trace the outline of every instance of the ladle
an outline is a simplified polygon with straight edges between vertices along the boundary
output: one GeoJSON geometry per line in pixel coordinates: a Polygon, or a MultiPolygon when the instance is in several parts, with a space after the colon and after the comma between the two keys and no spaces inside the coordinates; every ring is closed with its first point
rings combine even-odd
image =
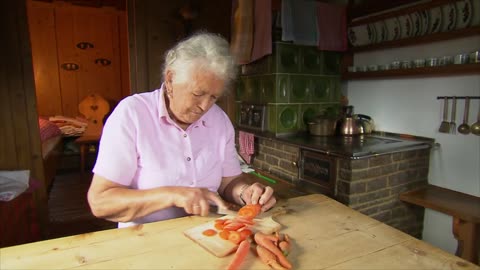
{"type": "Polygon", "coordinates": [[[470,128],[468,124],[469,105],[469,97],[465,97],[465,106],[463,122],[458,128],[458,132],[465,135],[470,133],[470,128]]]}
{"type": "Polygon", "coordinates": [[[479,107],[477,116],[477,120],[476,122],[472,124],[471,129],[472,134],[479,136],[480,136],[480,105],[479,107]]]}

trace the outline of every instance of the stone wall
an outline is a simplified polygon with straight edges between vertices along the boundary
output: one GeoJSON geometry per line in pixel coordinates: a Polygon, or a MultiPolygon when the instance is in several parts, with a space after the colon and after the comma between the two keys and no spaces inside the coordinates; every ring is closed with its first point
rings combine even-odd
{"type": "Polygon", "coordinates": [[[418,238],[421,238],[421,234],[423,227],[424,208],[414,206],[400,201],[398,197],[400,193],[421,187],[428,183],[429,158],[430,149],[423,149],[379,156],[370,158],[357,160],[345,159],[339,159],[337,165],[338,170],[336,199],[356,210],[418,238]]]}

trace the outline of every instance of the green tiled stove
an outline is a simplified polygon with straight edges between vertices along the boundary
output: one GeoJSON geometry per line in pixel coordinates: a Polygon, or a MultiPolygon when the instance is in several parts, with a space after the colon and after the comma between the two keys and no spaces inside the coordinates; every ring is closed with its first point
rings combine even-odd
{"type": "Polygon", "coordinates": [[[259,131],[267,131],[277,135],[304,131],[308,128],[306,124],[318,114],[327,111],[337,113],[340,107],[340,65],[341,53],[320,51],[316,47],[297,45],[281,42],[274,42],[272,54],[250,64],[242,66],[242,73],[236,89],[237,116],[237,125],[259,131]]]}

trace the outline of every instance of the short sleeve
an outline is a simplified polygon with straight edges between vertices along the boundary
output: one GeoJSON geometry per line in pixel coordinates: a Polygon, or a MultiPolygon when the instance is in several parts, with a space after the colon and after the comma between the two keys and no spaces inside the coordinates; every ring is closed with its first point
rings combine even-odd
{"type": "Polygon", "coordinates": [[[225,153],[224,157],[225,157],[222,167],[222,177],[229,177],[238,175],[242,173],[238,156],[235,146],[235,134],[233,126],[228,117],[225,114],[226,137],[227,135],[226,142],[225,153]]]}
{"type": "Polygon", "coordinates": [[[119,103],[107,120],[103,129],[96,163],[94,167],[93,172],[112,181],[122,185],[128,186],[131,184],[137,169],[138,155],[136,149],[136,137],[138,121],[135,116],[134,103],[133,99],[126,98],[119,103]]]}

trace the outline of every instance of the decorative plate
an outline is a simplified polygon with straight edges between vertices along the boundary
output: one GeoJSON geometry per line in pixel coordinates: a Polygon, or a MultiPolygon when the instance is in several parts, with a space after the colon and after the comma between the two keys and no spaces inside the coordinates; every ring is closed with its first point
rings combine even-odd
{"type": "Polygon", "coordinates": [[[421,20],[420,34],[418,34],[422,36],[428,33],[429,27],[429,12],[426,11],[428,10],[421,10],[423,11],[419,11],[420,16],[421,20]]]}
{"type": "Polygon", "coordinates": [[[388,36],[387,25],[386,27],[385,21],[381,20],[383,21],[378,21],[373,24],[375,30],[376,36],[376,42],[378,43],[383,42],[387,40],[388,36]]]}
{"type": "Polygon", "coordinates": [[[442,6],[442,25],[441,30],[442,32],[451,31],[455,29],[456,19],[457,14],[456,10],[456,6],[454,3],[450,4],[449,4],[442,6]]]}
{"type": "Polygon", "coordinates": [[[440,31],[441,30],[442,18],[442,11],[441,7],[436,7],[429,10],[429,27],[427,33],[427,34],[436,33],[440,31]]]}
{"type": "Polygon", "coordinates": [[[390,18],[385,20],[385,23],[387,27],[388,38],[387,39],[388,41],[395,40],[399,39],[401,35],[401,28],[400,23],[397,17],[393,17],[395,18],[390,18]]]}
{"type": "Polygon", "coordinates": [[[409,14],[407,14],[398,17],[401,27],[401,33],[400,38],[407,38],[412,36],[413,30],[413,24],[411,18],[409,14]]]}
{"type": "Polygon", "coordinates": [[[469,0],[464,0],[462,1],[457,1],[456,4],[457,17],[456,24],[456,28],[454,29],[462,29],[470,25],[473,16],[472,9],[472,2],[469,0]]]}
{"type": "Polygon", "coordinates": [[[470,26],[475,26],[480,25],[480,1],[478,0],[473,0],[472,3],[472,11],[473,9],[472,16],[472,20],[470,26]]]}
{"type": "Polygon", "coordinates": [[[350,43],[354,46],[361,46],[370,44],[375,40],[374,38],[374,34],[370,25],[367,24],[363,25],[355,26],[348,29],[348,36],[350,43]]]}
{"type": "Polygon", "coordinates": [[[412,20],[412,26],[413,30],[412,31],[412,35],[410,36],[419,36],[421,32],[421,17],[419,12],[415,12],[411,14],[410,15],[410,16],[412,20]]]}

